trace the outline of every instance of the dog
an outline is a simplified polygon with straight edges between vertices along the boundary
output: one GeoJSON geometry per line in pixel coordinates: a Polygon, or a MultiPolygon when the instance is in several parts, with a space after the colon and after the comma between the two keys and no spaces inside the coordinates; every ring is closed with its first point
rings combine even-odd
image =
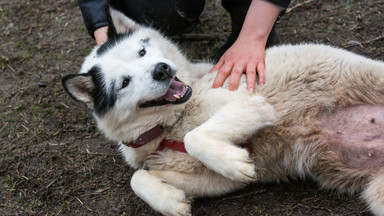
{"type": "Polygon", "coordinates": [[[131,186],[134,192],[154,209],[165,215],[191,215],[192,197],[217,196],[243,188],[248,184],[258,182],[275,182],[308,177],[319,183],[322,187],[348,193],[360,193],[373,214],[384,216],[384,62],[367,58],[338,48],[316,44],[283,45],[267,49],[265,58],[266,72],[266,84],[256,86],[255,93],[246,92],[246,82],[243,76],[238,90],[229,92],[227,83],[221,88],[211,88],[216,72],[208,73],[213,65],[207,62],[191,63],[175,44],[154,29],[139,25],[110,6],[109,40],[104,44],[96,47],[85,60],[79,73],[66,76],[62,81],[66,92],[77,101],[84,103],[95,119],[99,128],[107,138],[118,142],[120,151],[128,164],[136,170],[132,177],[131,186]]]}

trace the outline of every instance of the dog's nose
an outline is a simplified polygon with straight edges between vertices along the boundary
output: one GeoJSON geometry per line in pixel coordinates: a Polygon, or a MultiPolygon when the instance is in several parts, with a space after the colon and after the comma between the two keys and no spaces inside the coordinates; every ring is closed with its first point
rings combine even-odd
{"type": "Polygon", "coordinates": [[[168,64],[164,63],[158,63],[155,67],[153,74],[153,78],[158,81],[163,81],[169,79],[167,78],[172,78],[172,70],[170,66],[168,64]]]}

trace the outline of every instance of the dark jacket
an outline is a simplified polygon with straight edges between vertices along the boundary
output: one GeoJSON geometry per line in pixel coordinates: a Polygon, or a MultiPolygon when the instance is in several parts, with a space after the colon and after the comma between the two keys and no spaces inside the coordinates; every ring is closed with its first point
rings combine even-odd
{"type": "Polygon", "coordinates": [[[88,31],[92,38],[94,38],[94,31],[98,28],[108,25],[108,24],[105,12],[105,5],[110,1],[106,0],[78,0],[78,4],[82,13],[84,23],[88,31]]]}
{"type": "Polygon", "coordinates": [[[291,1],[292,0],[267,0],[267,1],[272,3],[284,9],[287,9],[291,1]]]}
{"type": "MultiPolygon", "coordinates": [[[[78,0],[78,4],[81,10],[83,17],[84,22],[87,29],[92,38],[94,38],[94,31],[98,28],[108,25],[107,20],[105,13],[105,6],[110,0],[78,0]]],[[[270,2],[285,9],[290,5],[291,0],[267,0],[270,2]]],[[[233,1],[234,5],[243,4],[243,3],[248,5],[247,8],[252,0],[223,0],[223,2],[229,2],[233,1]]],[[[136,5],[142,3],[147,4],[151,1],[135,0],[123,0],[122,2],[126,1],[127,6],[129,1],[133,1],[132,5],[136,5]]],[[[193,2],[196,2],[196,7],[200,8],[204,6],[204,1],[197,1],[193,0],[193,2]]],[[[197,10],[191,12],[192,16],[198,16],[200,9],[195,9],[197,10]]],[[[191,10],[190,6],[187,5],[185,10],[191,10]]],[[[188,19],[189,22],[193,23],[195,21],[188,19]]],[[[144,11],[140,11],[139,14],[144,14],[144,11]]],[[[174,19],[166,21],[171,23],[174,19]]],[[[166,28],[161,28],[166,31],[166,28]]],[[[123,11],[126,9],[120,9],[123,11]]],[[[181,18],[179,21],[183,20],[181,18]]],[[[155,1],[161,1],[157,0],[155,1]]]]}

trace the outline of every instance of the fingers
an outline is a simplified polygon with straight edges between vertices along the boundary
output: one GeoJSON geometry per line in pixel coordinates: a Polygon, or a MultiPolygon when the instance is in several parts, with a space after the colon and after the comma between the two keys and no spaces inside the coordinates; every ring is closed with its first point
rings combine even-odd
{"type": "Polygon", "coordinates": [[[220,68],[213,83],[212,87],[215,88],[221,87],[225,81],[231,73],[233,66],[233,64],[227,63],[220,68]]]}
{"type": "Polygon", "coordinates": [[[219,61],[210,71],[211,72],[218,71],[212,86],[213,88],[217,88],[222,86],[227,78],[229,77],[229,90],[235,90],[238,88],[242,74],[245,72],[246,73],[247,87],[247,91],[254,92],[256,85],[256,76],[258,73],[258,85],[264,85],[265,81],[265,67],[264,62],[250,63],[247,64],[242,61],[232,62],[225,62],[223,56],[219,61]]]}
{"type": "Polygon", "coordinates": [[[229,87],[227,88],[232,91],[237,89],[240,81],[241,76],[242,76],[244,69],[244,65],[242,64],[235,64],[231,72],[230,73],[229,87]]]}
{"type": "Polygon", "coordinates": [[[263,62],[259,62],[257,65],[256,69],[259,77],[258,84],[260,85],[264,85],[265,83],[265,66],[263,62]]]}
{"type": "Polygon", "coordinates": [[[223,66],[224,62],[223,58],[219,58],[221,59],[216,63],[216,65],[208,72],[211,73],[215,71],[217,71],[223,66]]]}
{"type": "Polygon", "coordinates": [[[256,81],[256,66],[253,64],[251,64],[247,66],[246,72],[247,88],[248,91],[253,93],[255,89],[256,81]]]}
{"type": "Polygon", "coordinates": [[[264,64],[259,63],[257,68],[254,64],[250,64],[246,65],[239,63],[235,64],[231,64],[227,63],[220,68],[214,68],[210,71],[214,71],[218,70],[218,72],[212,86],[213,88],[217,88],[222,86],[227,78],[229,77],[229,90],[233,91],[237,89],[239,85],[241,77],[244,72],[246,73],[247,87],[247,91],[254,92],[256,84],[256,74],[259,73],[259,85],[264,85],[264,70],[265,72],[264,64]]]}

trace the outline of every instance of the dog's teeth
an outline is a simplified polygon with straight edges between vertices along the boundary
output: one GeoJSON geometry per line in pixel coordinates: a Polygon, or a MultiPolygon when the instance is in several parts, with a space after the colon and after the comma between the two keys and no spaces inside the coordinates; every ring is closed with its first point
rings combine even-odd
{"type": "Polygon", "coordinates": [[[175,95],[173,96],[177,99],[180,99],[181,97],[177,95],[175,95]]]}

